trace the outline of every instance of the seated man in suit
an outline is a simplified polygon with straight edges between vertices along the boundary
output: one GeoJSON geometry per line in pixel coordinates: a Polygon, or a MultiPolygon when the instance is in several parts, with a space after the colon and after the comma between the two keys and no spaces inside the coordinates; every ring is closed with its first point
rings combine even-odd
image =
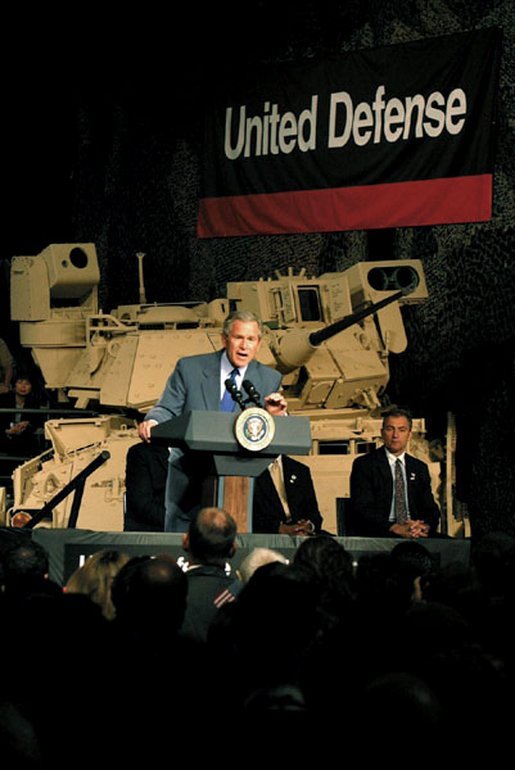
{"type": "Polygon", "coordinates": [[[350,480],[351,505],[346,529],[348,535],[378,537],[400,537],[407,538],[430,537],[436,534],[440,513],[432,494],[429,472],[426,464],[406,452],[412,429],[412,417],[406,410],[397,409],[389,412],[384,418],[381,433],[384,446],[358,458],[353,462],[350,480]]]}
{"type": "Polygon", "coordinates": [[[285,455],[281,455],[270,464],[268,469],[255,479],[253,503],[252,529],[253,533],[273,533],[299,535],[310,535],[317,534],[321,531],[322,520],[309,467],[285,455]]]}
{"type": "MultiPolygon", "coordinates": [[[[236,404],[227,393],[225,383],[230,378],[240,390],[243,380],[249,379],[259,393],[264,394],[264,407],[271,415],[278,416],[286,414],[287,404],[280,392],[281,376],[279,372],[255,360],[261,345],[263,331],[262,322],[252,312],[236,311],[225,321],[221,337],[222,349],[216,352],[181,358],[169,378],[159,402],[146,414],[144,421],[139,424],[139,436],[145,441],[150,441],[152,428],[157,424],[192,410],[234,411],[236,404]]],[[[166,492],[165,531],[187,532],[191,518],[200,507],[201,473],[196,460],[175,447],[170,450],[166,492]]]]}
{"type": "Polygon", "coordinates": [[[124,519],[124,531],[163,531],[165,515],[165,493],[169,452],[168,448],[158,445],[140,442],[129,447],[126,458],[126,487],[124,519]]]}

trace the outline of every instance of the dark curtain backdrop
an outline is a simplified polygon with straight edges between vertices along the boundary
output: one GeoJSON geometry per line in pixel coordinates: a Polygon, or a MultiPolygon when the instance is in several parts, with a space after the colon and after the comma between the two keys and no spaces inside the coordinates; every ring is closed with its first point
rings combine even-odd
{"type": "MultiPolygon", "coordinates": [[[[16,254],[36,254],[50,242],[91,241],[97,245],[102,271],[101,300],[103,310],[138,299],[136,251],[145,251],[146,290],[149,301],[208,300],[225,294],[226,281],[255,279],[291,267],[313,274],[343,269],[363,259],[420,257],[424,263],[431,297],[424,305],[403,309],[410,349],[391,359],[390,400],[411,406],[415,414],[426,415],[431,437],[443,435],[447,410],[455,412],[458,425],[458,494],[469,506],[474,535],[497,528],[515,534],[514,392],[515,283],[514,279],[513,88],[514,4],[508,0],[397,0],[326,0],[283,2],[251,0],[246,3],[227,2],[208,8],[187,6],[170,19],[166,9],[110,21],[93,12],[58,33],[47,16],[32,20],[21,50],[2,53],[4,80],[4,171],[9,187],[1,256],[5,260],[16,254]],[[498,125],[493,218],[489,223],[379,231],[196,240],[196,214],[202,159],[203,103],[211,87],[222,79],[244,78],[246,66],[335,55],[341,52],[492,26],[504,28],[498,107],[498,125]]],[[[7,337],[16,335],[5,323],[7,337]]]]}

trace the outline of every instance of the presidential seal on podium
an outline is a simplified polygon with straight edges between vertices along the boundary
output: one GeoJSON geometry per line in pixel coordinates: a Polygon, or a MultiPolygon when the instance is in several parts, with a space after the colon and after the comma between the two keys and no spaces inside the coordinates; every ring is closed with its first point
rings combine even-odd
{"type": "Polygon", "coordinates": [[[239,414],[234,424],[234,431],[237,442],[244,448],[251,451],[259,451],[269,446],[273,439],[275,432],[275,424],[274,419],[265,409],[256,406],[248,408],[239,414]]]}

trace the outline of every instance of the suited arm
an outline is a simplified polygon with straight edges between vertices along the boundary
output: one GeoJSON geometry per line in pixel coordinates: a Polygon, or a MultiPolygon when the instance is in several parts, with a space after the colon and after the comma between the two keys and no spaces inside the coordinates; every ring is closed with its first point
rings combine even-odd
{"type": "Polygon", "coordinates": [[[349,534],[358,536],[379,537],[386,537],[391,536],[390,528],[391,524],[388,520],[386,509],[388,504],[384,499],[384,489],[379,488],[377,473],[371,464],[355,461],[352,466],[350,481],[350,487],[351,509],[349,519],[349,534]]]}
{"type": "Polygon", "coordinates": [[[160,399],[157,403],[145,416],[145,420],[155,420],[159,423],[164,422],[182,413],[186,398],[187,393],[183,368],[183,361],[179,360],[174,370],[168,379],[160,399]]]}
{"type": "MultiPolygon", "coordinates": [[[[315,490],[311,474],[308,468],[302,469],[299,475],[299,487],[295,498],[290,506],[292,516],[294,521],[305,519],[312,522],[316,533],[320,532],[322,527],[323,519],[319,509],[315,490]]],[[[288,493],[292,488],[287,484],[287,495],[290,500],[288,493]]]]}
{"type": "MultiPolygon", "coordinates": [[[[157,488],[155,481],[155,476],[159,471],[159,466],[156,465],[155,474],[151,472],[150,463],[156,463],[151,448],[145,445],[136,445],[136,451],[129,450],[127,454],[126,465],[126,529],[151,529],[157,531],[163,531],[165,510],[164,505],[164,482],[157,488]]],[[[163,472],[166,477],[166,466],[163,472]]]]}
{"type": "Polygon", "coordinates": [[[312,487],[311,493],[308,497],[308,511],[309,509],[308,518],[313,524],[315,528],[315,532],[319,533],[322,528],[323,518],[320,512],[318,505],[314,488],[312,487]]]}
{"type": "Polygon", "coordinates": [[[280,392],[282,378],[280,373],[276,370],[253,361],[249,366],[247,371],[246,378],[251,380],[260,393],[264,408],[275,416],[279,416],[285,413],[285,408],[286,402],[280,392]]]}
{"type": "Polygon", "coordinates": [[[252,532],[259,534],[277,533],[282,520],[280,510],[280,502],[278,496],[273,489],[273,485],[267,469],[264,473],[268,476],[265,478],[261,477],[257,477],[255,481],[253,500],[252,525],[252,532]]]}
{"type": "Polygon", "coordinates": [[[434,499],[431,487],[431,479],[426,463],[421,463],[418,470],[420,476],[419,483],[417,506],[417,516],[430,526],[429,536],[435,534],[440,520],[440,511],[434,499]]]}

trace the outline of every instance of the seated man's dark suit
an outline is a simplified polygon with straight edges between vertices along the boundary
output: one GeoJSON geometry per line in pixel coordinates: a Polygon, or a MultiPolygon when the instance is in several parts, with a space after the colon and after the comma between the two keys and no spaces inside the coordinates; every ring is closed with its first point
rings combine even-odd
{"type": "MultiPolygon", "coordinates": [[[[350,480],[350,508],[346,517],[346,536],[394,537],[389,530],[393,522],[389,521],[393,492],[393,479],[385,448],[381,447],[354,460],[350,480]]],[[[430,526],[429,537],[435,535],[440,516],[440,512],[432,495],[429,471],[425,463],[406,453],[405,458],[408,503],[410,518],[422,520],[430,526]]]]}
{"type": "MultiPolygon", "coordinates": [[[[316,532],[320,531],[322,524],[322,517],[319,510],[315,491],[309,467],[283,454],[282,458],[284,481],[286,496],[293,523],[303,520],[312,521],[316,532]]],[[[254,533],[277,533],[281,523],[286,523],[286,515],[278,493],[268,469],[255,479],[253,503],[252,529],[254,533]]]]}
{"type": "Polygon", "coordinates": [[[126,458],[126,488],[124,522],[124,531],[163,531],[165,515],[165,493],[168,465],[169,450],[159,445],[139,443],[131,446],[128,451],[126,458]]]}

